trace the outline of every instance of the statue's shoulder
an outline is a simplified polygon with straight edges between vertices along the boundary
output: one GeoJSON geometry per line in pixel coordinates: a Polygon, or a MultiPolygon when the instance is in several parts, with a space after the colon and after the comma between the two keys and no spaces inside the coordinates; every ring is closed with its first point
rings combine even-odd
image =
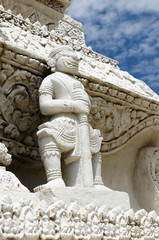
{"type": "Polygon", "coordinates": [[[41,96],[43,94],[48,94],[52,96],[53,94],[53,86],[54,74],[55,73],[51,74],[44,78],[42,82],[41,83],[39,90],[39,96],[41,96]]]}
{"type": "Polygon", "coordinates": [[[59,80],[68,78],[72,77],[67,74],[63,72],[56,72],[52,74],[52,78],[55,79],[59,80]]]}
{"type": "Polygon", "coordinates": [[[65,86],[65,88],[68,83],[71,87],[73,82],[74,84],[73,77],[65,73],[61,72],[56,72],[54,73],[53,73],[44,78],[44,79],[41,84],[39,91],[40,91],[44,92],[44,88],[46,93],[46,88],[48,88],[53,89],[57,87],[55,86],[62,86],[60,87],[65,86]]]}
{"type": "Polygon", "coordinates": [[[59,74],[55,72],[55,73],[50,74],[44,78],[41,84],[42,85],[49,85],[47,84],[51,85],[54,83],[52,82],[58,79],[60,79],[60,75],[59,74]]]}

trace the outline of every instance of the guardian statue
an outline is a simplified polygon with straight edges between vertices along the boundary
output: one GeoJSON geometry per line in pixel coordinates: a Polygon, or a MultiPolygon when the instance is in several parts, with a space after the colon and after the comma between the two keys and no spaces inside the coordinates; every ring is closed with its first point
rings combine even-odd
{"type": "Polygon", "coordinates": [[[102,138],[100,136],[100,131],[92,128],[88,122],[88,117],[91,106],[88,94],[85,92],[83,85],[74,77],[78,72],[78,68],[80,59],[76,52],[74,52],[69,46],[62,46],[54,49],[50,54],[47,62],[53,73],[46,77],[42,82],[39,91],[39,101],[41,114],[50,116],[50,120],[47,122],[39,126],[38,134],[39,148],[42,162],[43,162],[47,178],[47,183],[36,188],[35,191],[37,191],[45,188],[64,187],[65,185],[62,176],[61,165],[61,161],[64,161],[66,165],[78,163],[78,170],[75,182],[75,186],[84,187],[104,187],[101,176],[101,157],[100,150],[102,138]]]}

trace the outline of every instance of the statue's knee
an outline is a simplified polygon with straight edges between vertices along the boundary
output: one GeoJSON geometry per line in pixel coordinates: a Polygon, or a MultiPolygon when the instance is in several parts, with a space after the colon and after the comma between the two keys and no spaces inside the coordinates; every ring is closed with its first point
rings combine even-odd
{"type": "Polygon", "coordinates": [[[48,145],[49,144],[56,145],[56,144],[53,138],[49,136],[44,136],[46,137],[41,138],[38,140],[39,146],[48,145]]]}
{"type": "Polygon", "coordinates": [[[49,137],[44,137],[46,138],[41,138],[39,141],[39,151],[42,158],[49,158],[53,156],[57,156],[55,157],[59,158],[61,157],[61,152],[59,148],[55,142],[54,143],[53,138],[49,137]]]}

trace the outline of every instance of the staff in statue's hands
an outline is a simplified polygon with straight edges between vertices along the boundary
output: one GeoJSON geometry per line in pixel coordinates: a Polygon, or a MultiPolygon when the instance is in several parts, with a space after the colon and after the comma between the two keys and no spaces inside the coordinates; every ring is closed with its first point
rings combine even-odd
{"type": "Polygon", "coordinates": [[[48,76],[43,80],[39,90],[39,101],[41,113],[45,115],[50,115],[50,121],[40,125],[37,133],[39,141],[39,148],[42,161],[44,165],[48,183],[35,188],[36,191],[46,188],[60,187],[65,186],[65,184],[62,178],[61,167],[61,160],[68,164],[77,163],[78,169],[77,173],[73,181],[75,186],[90,187],[99,187],[103,185],[101,174],[101,157],[100,150],[102,138],[100,136],[100,131],[96,130],[93,130],[88,121],[88,115],[90,111],[91,104],[88,95],[85,91],[83,85],[74,77],[78,72],[78,67],[80,59],[76,53],[68,46],[62,46],[54,49],[50,54],[47,62],[53,73],[48,76]]]}

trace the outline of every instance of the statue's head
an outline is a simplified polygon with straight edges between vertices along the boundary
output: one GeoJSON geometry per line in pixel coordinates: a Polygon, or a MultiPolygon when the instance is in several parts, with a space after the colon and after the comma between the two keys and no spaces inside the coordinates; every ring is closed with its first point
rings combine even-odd
{"type": "Polygon", "coordinates": [[[77,74],[78,70],[78,66],[80,58],[79,58],[77,54],[71,47],[67,46],[62,46],[55,48],[49,55],[47,61],[48,64],[51,68],[52,72],[58,71],[66,73],[73,75],[77,74]]]}

